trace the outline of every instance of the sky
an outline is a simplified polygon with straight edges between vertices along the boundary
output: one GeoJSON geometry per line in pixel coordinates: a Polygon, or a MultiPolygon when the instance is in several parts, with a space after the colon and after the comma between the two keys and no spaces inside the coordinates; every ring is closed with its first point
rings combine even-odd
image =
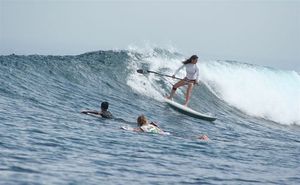
{"type": "Polygon", "coordinates": [[[142,48],[148,45],[164,48],[174,47],[178,52],[188,56],[196,54],[205,60],[232,60],[288,70],[300,71],[300,1],[279,0],[257,1],[220,0],[204,1],[179,0],[175,1],[165,0],[160,1],[140,0],[118,0],[104,1],[79,0],[75,1],[69,0],[0,0],[0,55],[18,54],[69,55],[81,54],[87,52],[100,50],[119,49],[126,49],[130,46],[134,45],[142,48]]]}

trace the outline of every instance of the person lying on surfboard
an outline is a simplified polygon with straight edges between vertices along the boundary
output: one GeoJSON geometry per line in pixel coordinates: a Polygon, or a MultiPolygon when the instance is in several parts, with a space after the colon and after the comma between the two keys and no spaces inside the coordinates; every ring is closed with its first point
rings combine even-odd
{"type": "Polygon", "coordinates": [[[176,71],[172,77],[175,78],[175,76],[181,69],[185,67],[186,69],[186,77],[175,84],[173,86],[169,97],[168,95],[166,98],[171,99],[172,99],[177,89],[178,88],[185,85],[189,85],[188,86],[186,94],[186,99],[184,105],[187,106],[190,100],[192,90],[194,85],[199,83],[199,70],[197,66],[198,56],[196,55],[192,55],[190,58],[184,61],[183,60],[183,65],[179,68],[176,71]]]}
{"type": "Polygon", "coordinates": [[[161,128],[157,127],[159,126],[153,122],[148,122],[147,118],[145,117],[147,116],[141,115],[137,118],[137,125],[138,127],[133,129],[132,131],[141,132],[145,132],[161,134],[169,134],[168,132],[164,132],[161,128]]]}
{"type": "MultiPolygon", "coordinates": [[[[138,132],[144,132],[155,133],[165,135],[172,135],[168,132],[166,132],[161,129],[156,123],[152,122],[148,122],[148,121],[146,117],[147,116],[141,115],[137,118],[137,128],[133,128],[129,126],[122,126],[121,129],[126,130],[138,132]]],[[[208,136],[204,134],[205,135],[196,136],[196,140],[197,139],[205,141],[209,141],[209,140],[208,136]]]]}
{"type": "Polygon", "coordinates": [[[86,110],[80,112],[84,114],[89,114],[100,115],[101,117],[110,119],[114,117],[112,116],[111,112],[108,111],[109,103],[107,102],[102,102],[101,104],[101,108],[100,112],[96,111],[86,110]]]}

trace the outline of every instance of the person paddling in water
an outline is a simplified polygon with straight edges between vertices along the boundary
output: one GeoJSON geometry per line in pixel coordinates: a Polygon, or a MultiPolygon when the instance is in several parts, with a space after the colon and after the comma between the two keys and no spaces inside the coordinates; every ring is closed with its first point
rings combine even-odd
{"type": "Polygon", "coordinates": [[[81,111],[81,113],[85,114],[89,114],[100,115],[101,117],[110,119],[114,117],[112,116],[111,112],[108,111],[109,103],[107,102],[102,102],[101,104],[101,108],[100,112],[96,111],[86,110],[85,111],[81,111]]]}
{"type": "MultiPolygon", "coordinates": [[[[138,132],[144,132],[160,134],[165,135],[171,135],[171,133],[163,131],[157,124],[153,122],[149,122],[146,117],[147,116],[141,115],[137,117],[137,128],[133,128],[129,126],[122,126],[121,129],[126,130],[138,132]]],[[[209,140],[208,136],[204,134],[199,136],[193,137],[194,138],[205,141],[209,141],[209,140]]]]}
{"type": "Polygon", "coordinates": [[[153,122],[148,122],[147,118],[145,117],[147,116],[141,115],[137,118],[137,125],[138,127],[133,129],[133,131],[142,132],[147,132],[161,134],[168,134],[168,133],[163,131],[163,130],[158,127],[158,125],[153,122]]]}
{"type": "Polygon", "coordinates": [[[183,65],[179,68],[176,71],[172,77],[175,78],[175,76],[181,69],[185,67],[186,69],[186,77],[175,84],[173,86],[170,95],[165,98],[172,99],[177,89],[178,88],[185,85],[188,85],[186,95],[186,99],[184,105],[187,106],[190,100],[191,95],[192,91],[194,85],[199,83],[199,70],[196,64],[197,64],[198,60],[198,56],[196,55],[192,55],[190,58],[183,62],[183,65]]]}

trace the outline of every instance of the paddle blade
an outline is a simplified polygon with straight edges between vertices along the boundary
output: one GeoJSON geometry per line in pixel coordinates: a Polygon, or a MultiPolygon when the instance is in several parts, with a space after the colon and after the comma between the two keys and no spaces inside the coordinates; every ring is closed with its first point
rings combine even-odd
{"type": "Polygon", "coordinates": [[[146,74],[147,72],[142,69],[138,69],[137,72],[142,74],[146,74]]]}

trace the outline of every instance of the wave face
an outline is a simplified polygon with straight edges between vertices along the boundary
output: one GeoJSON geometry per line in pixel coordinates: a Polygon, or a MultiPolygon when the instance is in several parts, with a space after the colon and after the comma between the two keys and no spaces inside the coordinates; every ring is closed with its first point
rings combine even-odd
{"type": "MultiPolygon", "coordinates": [[[[296,72],[279,70],[229,61],[204,61],[200,59],[199,64],[201,84],[194,88],[190,106],[204,113],[208,112],[216,115],[218,119],[213,123],[185,116],[172,109],[162,102],[162,95],[169,93],[176,80],[157,76],[151,73],[143,75],[136,72],[137,69],[147,69],[170,75],[179,67],[186,56],[174,51],[158,48],[143,49],[131,48],[126,50],[106,51],[97,51],[74,56],[46,56],[34,55],[24,56],[18,55],[0,56],[0,174],[1,184],[32,184],[43,180],[43,184],[96,184],[103,182],[111,184],[202,184],[243,184],[255,183],[292,184],[299,182],[298,174],[300,163],[299,148],[300,102],[300,77],[296,72]],[[120,127],[125,125],[136,126],[136,117],[143,113],[152,121],[156,121],[165,130],[172,134],[167,136],[121,131],[120,127]],[[109,101],[111,111],[117,119],[107,120],[88,116],[78,113],[83,109],[98,109],[101,101],[109,101]],[[210,138],[211,142],[200,142],[196,137],[206,133],[210,138]]],[[[179,102],[184,102],[185,87],[178,90],[175,99],[179,102]]],[[[178,77],[184,77],[185,72],[181,70],[178,77]]]]}
{"type": "MultiPolygon", "coordinates": [[[[80,85],[100,85],[102,82],[107,85],[103,90],[109,91],[111,86],[120,91],[125,93],[132,90],[142,95],[162,101],[162,94],[168,94],[172,84],[176,83],[172,79],[164,78],[151,74],[144,76],[136,72],[136,69],[145,68],[165,74],[172,74],[181,65],[181,61],[185,59],[183,55],[166,50],[158,49],[139,50],[132,48],[126,51],[108,51],[92,52],[77,56],[40,56],[36,55],[28,56],[17,56],[13,55],[9,56],[1,57],[1,71],[3,79],[12,78],[7,72],[7,70],[14,72],[18,80],[16,89],[21,89],[24,85],[24,81],[28,80],[27,88],[34,86],[33,89],[37,86],[41,86],[48,81],[65,80],[80,85]],[[123,84],[121,89],[119,84],[123,84]],[[25,77],[26,73],[30,75],[25,77]]],[[[195,88],[193,105],[201,110],[201,103],[206,103],[205,107],[207,111],[216,113],[220,110],[207,103],[211,101],[217,104],[223,105],[223,100],[229,106],[231,106],[251,116],[262,118],[286,125],[296,124],[300,125],[300,78],[299,74],[293,71],[284,71],[258,66],[229,61],[201,61],[198,65],[200,72],[200,79],[203,84],[199,87],[195,88]]],[[[13,87],[1,85],[1,92],[6,92],[13,87]]],[[[184,77],[185,72],[182,70],[178,77],[184,77]]],[[[182,98],[185,91],[178,91],[182,98]]],[[[50,88],[50,92],[56,90],[50,88]]]]}

